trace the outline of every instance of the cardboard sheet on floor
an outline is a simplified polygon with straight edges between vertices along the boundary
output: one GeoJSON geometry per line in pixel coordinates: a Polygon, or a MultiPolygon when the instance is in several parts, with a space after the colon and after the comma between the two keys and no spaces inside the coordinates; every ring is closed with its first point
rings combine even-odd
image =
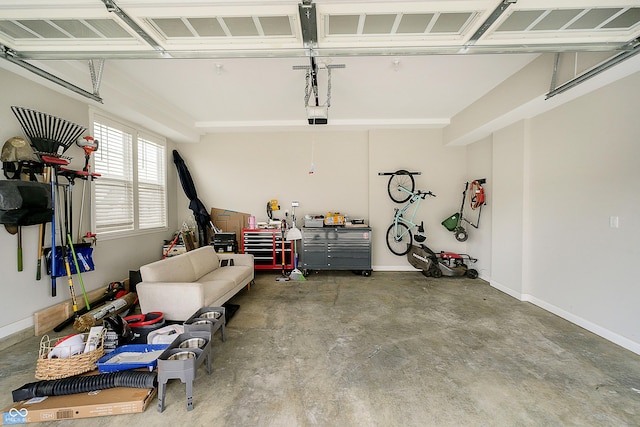
{"type": "Polygon", "coordinates": [[[143,412],[157,393],[157,388],[147,389],[123,387],[117,387],[109,389],[61,396],[51,396],[44,398],[35,398],[24,401],[18,402],[2,410],[2,417],[0,425],[24,424],[69,419],[76,419],[143,412]]]}

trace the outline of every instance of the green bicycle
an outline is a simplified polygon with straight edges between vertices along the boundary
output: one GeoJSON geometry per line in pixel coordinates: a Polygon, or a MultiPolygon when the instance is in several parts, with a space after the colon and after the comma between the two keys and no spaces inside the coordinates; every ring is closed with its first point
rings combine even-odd
{"type": "Polygon", "coordinates": [[[436,197],[431,191],[425,192],[419,190],[415,191],[415,181],[411,173],[405,170],[398,170],[391,175],[388,184],[388,194],[393,201],[399,203],[406,203],[402,208],[395,208],[395,212],[393,222],[389,227],[387,231],[386,237],[387,246],[394,255],[401,256],[407,254],[412,246],[414,237],[411,231],[417,228],[417,232],[414,239],[418,242],[423,242],[427,239],[424,235],[424,226],[422,220],[419,225],[413,221],[421,201],[428,196],[436,197]],[[409,216],[404,216],[411,206],[414,206],[409,216]]]}

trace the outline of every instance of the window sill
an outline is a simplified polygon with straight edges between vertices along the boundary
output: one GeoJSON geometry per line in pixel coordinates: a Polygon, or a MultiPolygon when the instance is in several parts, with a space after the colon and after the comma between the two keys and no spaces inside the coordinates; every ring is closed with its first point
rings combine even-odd
{"type": "Polygon", "coordinates": [[[113,232],[109,232],[101,233],[97,234],[97,242],[103,241],[123,239],[133,237],[152,234],[166,233],[169,231],[169,227],[162,227],[160,228],[155,228],[140,230],[133,230],[113,232]]]}

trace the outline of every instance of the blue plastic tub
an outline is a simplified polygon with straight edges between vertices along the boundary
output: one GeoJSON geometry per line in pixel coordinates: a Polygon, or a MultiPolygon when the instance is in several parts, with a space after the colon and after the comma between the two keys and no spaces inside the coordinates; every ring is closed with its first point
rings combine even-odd
{"type": "Polygon", "coordinates": [[[133,369],[146,368],[151,372],[157,367],[157,358],[168,346],[168,344],[128,344],[116,348],[116,349],[100,358],[96,363],[99,371],[102,373],[114,372],[133,369]],[[154,358],[145,357],[144,353],[150,353],[157,352],[154,358]],[[140,353],[139,357],[133,353],[140,353]],[[118,360],[113,360],[115,358],[118,360]]]}

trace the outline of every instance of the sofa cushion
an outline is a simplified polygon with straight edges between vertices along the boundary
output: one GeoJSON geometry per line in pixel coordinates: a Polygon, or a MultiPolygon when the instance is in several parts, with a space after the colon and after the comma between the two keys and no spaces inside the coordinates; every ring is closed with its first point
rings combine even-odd
{"type": "Polygon", "coordinates": [[[200,276],[196,276],[192,262],[189,257],[190,253],[185,253],[148,264],[140,267],[140,272],[142,280],[146,282],[194,282],[200,276]]]}
{"type": "Polygon", "coordinates": [[[219,265],[219,259],[213,246],[208,245],[191,251],[187,253],[191,262],[194,273],[197,280],[206,274],[216,270],[219,265]]]}
{"type": "Polygon", "coordinates": [[[209,273],[198,280],[202,282],[210,280],[224,280],[233,282],[236,285],[248,283],[252,278],[251,275],[253,272],[253,267],[238,265],[230,266],[221,267],[212,272],[209,273]]]}
{"type": "Polygon", "coordinates": [[[211,304],[222,296],[234,290],[235,286],[236,286],[233,280],[218,280],[214,280],[199,282],[203,285],[204,299],[205,305],[211,304]]]}

